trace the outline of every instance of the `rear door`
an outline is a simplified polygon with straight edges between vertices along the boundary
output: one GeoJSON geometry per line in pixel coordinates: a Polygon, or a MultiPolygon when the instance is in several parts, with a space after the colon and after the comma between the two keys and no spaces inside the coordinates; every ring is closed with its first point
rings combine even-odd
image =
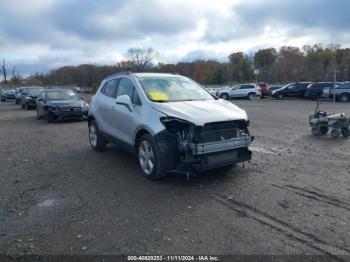
{"type": "Polygon", "coordinates": [[[96,101],[97,105],[98,119],[100,120],[99,125],[100,129],[104,132],[109,135],[114,136],[114,132],[110,119],[112,116],[112,110],[115,105],[115,99],[117,91],[118,83],[119,79],[112,79],[105,83],[105,84],[101,90],[101,93],[99,98],[98,96],[98,101],[96,101]]]}

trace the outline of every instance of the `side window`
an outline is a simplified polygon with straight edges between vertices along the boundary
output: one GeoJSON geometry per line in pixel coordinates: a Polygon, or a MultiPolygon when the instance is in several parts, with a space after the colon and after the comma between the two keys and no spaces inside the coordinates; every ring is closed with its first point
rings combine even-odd
{"type": "Polygon", "coordinates": [[[132,100],[132,103],[136,105],[141,105],[141,101],[139,96],[137,90],[134,88],[132,100]]]}
{"type": "Polygon", "coordinates": [[[128,95],[130,98],[131,101],[133,97],[133,93],[134,87],[130,79],[126,78],[122,78],[119,83],[117,94],[117,97],[123,95],[128,95]]]}
{"type": "Polygon", "coordinates": [[[254,89],[254,86],[250,85],[241,85],[240,89],[254,89]]]}
{"type": "Polygon", "coordinates": [[[109,81],[104,85],[104,86],[101,91],[103,94],[109,97],[114,98],[116,97],[117,87],[118,80],[114,79],[109,81]]]}
{"type": "Polygon", "coordinates": [[[288,90],[293,90],[297,87],[295,86],[297,85],[293,84],[288,86],[288,90]]]}
{"type": "Polygon", "coordinates": [[[117,97],[123,95],[128,95],[133,104],[140,105],[141,105],[141,101],[137,92],[131,80],[127,78],[122,78],[119,83],[117,95],[117,97]]]}

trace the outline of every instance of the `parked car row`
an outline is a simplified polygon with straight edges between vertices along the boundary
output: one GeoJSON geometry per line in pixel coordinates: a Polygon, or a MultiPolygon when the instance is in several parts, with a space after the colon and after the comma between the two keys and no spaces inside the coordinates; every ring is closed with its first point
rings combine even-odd
{"type": "MultiPolygon", "coordinates": [[[[85,99],[78,95],[73,91],[69,89],[47,89],[40,87],[21,87],[11,91],[11,99],[13,100],[24,109],[30,110],[31,109],[36,109],[36,113],[37,119],[44,119],[48,122],[77,119],[84,120],[88,118],[89,104],[83,100],[85,99]]],[[[3,102],[8,101],[8,99],[7,90],[1,93],[1,98],[6,96],[6,98],[0,100],[3,102]]]]}
{"type": "Polygon", "coordinates": [[[271,96],[279,99],[283,99],[287,97],[296,97],[312,99],[325,98],[332,98],[335,90],[335,96],[336,100],[342,102],[346,102],[350,101],[350,83],[344,82],[345,83],[337,82],[334,88],[334,82],[313,82],[315,83],[307,82],[299,82],[297,83],[291,83],[282,87],[271,92],[271,96]]]}

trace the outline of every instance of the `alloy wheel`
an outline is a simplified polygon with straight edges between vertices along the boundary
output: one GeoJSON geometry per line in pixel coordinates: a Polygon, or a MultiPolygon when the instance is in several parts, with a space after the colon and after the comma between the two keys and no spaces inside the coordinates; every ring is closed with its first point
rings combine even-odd
{"type": "Polygon", "coordinates": [[[154,166],[154,155],[153,150],[151,144],[146,140],[144,140],[140,143],[139,148],[139,159],[140,165],[144,172],[148,175],[152,173],[154,166]]]}

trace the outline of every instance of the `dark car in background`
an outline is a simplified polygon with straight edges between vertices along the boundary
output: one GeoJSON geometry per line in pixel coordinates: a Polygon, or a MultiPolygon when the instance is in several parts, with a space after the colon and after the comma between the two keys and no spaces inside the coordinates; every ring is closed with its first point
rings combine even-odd
{"type": "Polygon", "coordinates": [[[22,93],[21,96],[21,106],[22,108],[26,108],[28,110],[33,108],[34,110],[36,107],[36,100],[37,98],[44,89],[39,87],[34,87],[32,88],[25,88],[22,93]]]}
{"type": "Polygon", "coordinates": [[[8,89],[6,90],[2,90],[2,92],[0,94],[0,98],[1,102],[5,102],[9,100],[15,100],[15,90],[13,89],[8,89]]]}
{"type": "Polygon", "coordinates": [[[269,93],[269,96],[271,96],[272,92],[283,87],[283,85],[274,84],[269,86],[269,91],[268,89],[269,93]]]}
{"type": "Polygon", "coordinates": [[[283,99],[286,97],[304,97],[307,86],[311,83],[309,82],[297,82],[295,83],[291,83],[279,89],[272,91],[271,96],[276,98],[279,99],[283,99]]]}
{"type": "Polygon", "coordinates": [[[42,118],[49,122],[58,121],[68,120],[72,120],[76,119],[79,120],[83,120],[87,119],[88,115],[89,105],[84,100],[84,99],[71,90],[63,89],[49,89],[42,92],[41,93],[37,100],[37,120],[42,118]]]}
{"type": "Polygon", "coordinates": [[[332,82],[313,82],[315,83],[311,83],[307,88],[305,92],[305,97],[309,99],[314,99],[321,98],[323,95],[323,89],[326,88],[332,88],[334,87],[334,83],[332,82]]]}

